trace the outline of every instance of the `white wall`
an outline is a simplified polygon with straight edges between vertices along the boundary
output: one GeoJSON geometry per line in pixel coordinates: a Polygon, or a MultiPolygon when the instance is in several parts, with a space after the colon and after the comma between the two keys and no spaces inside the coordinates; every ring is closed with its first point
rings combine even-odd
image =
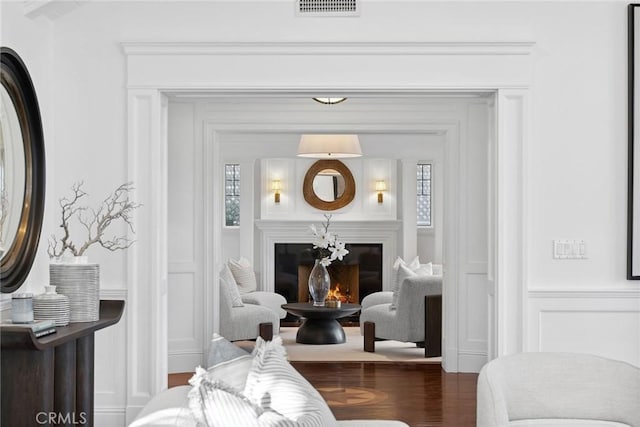
{"type": "MultiPolygon", "coordinates": [[[[34,84],[42,118],[46,155],[46,198],[42,232],[38,252],[33,268],[19,292],[42,293],[49,280],[47,246],[50,235],[58,231],[59,211],[58,199],[68,194],[71,184],[84,179],[86,183],[85,188],[96,203],[123,181],[106,180],[98,176],[88,178],[91,174],[76,174],[74,168],[85,161],[80,154],[83,146],[87,149],[84,156],[97,160],[99,149],[91,144],[81,144],[76,147],[65,142],[58,144],[58,140],[66,138],[55,124],[61,107],[54,99],[61,95],[70,106],[74,104],[67,97],[73,84],[63,90],[54,83],[56,63],[55,26],[47,17],[35,12],[32,19],[23,15],[27,8],[23,2],[1,2],[0,7],[0,43],[16,51],[26,65],[34,84]],[[62,169],[74,177],[68,181],[63,177],[62,169]],[[95,184],[108,181],[108,185],[97,190],[95,184]],[[56,191],[56,182],[60,183],[61,191],[56,191]]],[[[118,324],[96,333],[95,406],[95,420],[104,425],[121,425],[124,419],[126,372],[125,340],[128,316],[126,312],[118,324]]],[[[119,275],[124,278],[122,254],[89,250],[89,255],[101,263],[101,299],[127,299],[126,287],[122,280],[113,279],[119,275]]],[[[9,297],[3,294],[2,299],[3,316],[8,315],[9,297]]],[[[121,168],[122,160],[115,163],[115,169],[121,168]]]]}
{"type": "MultiPolygon", "coordinates": [[[[55,151],[54,117],[52,76],[50,72],[53,64],[53,25],[46,20],[35,21],[25,17],[23,13],[23,5],[16,2],[7,3],[3,2],[0,6],[0,16],[2,25],[0,25],[0,44],[13,49],[22,59],[32,79],[38,99],[44,134],[46,155],[46,184],[51,185],[55,180],[55,163],[52,156],[55,151]]],[[[54,220],[52,210],[57,203],[47,188],[43,230],[34,268],[20,291],[40,293],[44,291],[43,287],[48,280],[48,258],[46,254],[46,250],[49,231],[53,229],[54,220]]],[[[9,301],[6,295],[2,295],[2,302],[9,301]]]]}
{"type": "MultiPolygon", "coordinates": [[[[626,237],[627,86],[626,73],[626,2],[465,2],[380,2],[367,2],[359,18],[329,19],[296,17],[289,2],[188,3],[184,2],[90,2],[50,23],[41,17],[31,22],[19,16],[22,4],[2,3],[2,41],[24,51],[40,97],[45,99],[45,135],[47,139],[49,174],[47,219],[55,208],[55,200],[65,194],[72,182],[84,178],[92,194],[101,195],[126,179],[128,163],[126,142],[126,62],[119,43],[125,41],[391,41],[535,41],[535,53],[532,80],[531,127],[523,156],[525,168],[523,272],[523,349],[587,350],[640,364],[640,294],[636,283],[625,281],[626,237]],[[588,259],[560,261],[551,259],[551,239],[574,238],[587,240],[588,259]],[[608,349],[591,343],[609,337],[612,326],[629,344],[608,349]],[[587,332],[580,321],[585,312],[589,319],[603,319],[587,332]],[[551,317],[540,313],[555,312],[551,317]]],[[[125,254],[92,252],[91,257],[101,263],[104,287],[136,287],[126,281],[127,262],[125,254]]],[[[263,69],[246,69],[238,57],[238,74],[252,76],[257,83],[270,72],[268,57],[263,69]]],[[[42,245],[30,284],[46,279],[47,262],[42,245]]],[[[381,75],[394,67],[391,62],[388,69],[362,69],[357,74],[381,75]]],[[[343,85],[357,87],[362,80],[351,76],[343,85]]],[[[455,85],[458,69],[449,69],[448,74],[455,85]]],[[[343,57],[342,67],[349,69],[350,57],[343,57]]],[[[49,220],[45,236],[55,228],[49,220]]],[[[101,358],[96,370],[105,368],[101,358]]]]}

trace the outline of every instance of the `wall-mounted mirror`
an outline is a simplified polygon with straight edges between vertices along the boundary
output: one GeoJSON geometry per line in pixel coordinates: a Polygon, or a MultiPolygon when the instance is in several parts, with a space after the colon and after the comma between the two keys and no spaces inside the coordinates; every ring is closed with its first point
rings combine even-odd
{"type": "Polygon", "coordinates": [[[0,78],[1,82],[0,95],[0,286],[3,293],[13,292],[20,287],[28,275],[34,260],[40,237],[44,207],[45,181],[45,160],[44,143],[40,113],[37,99],[31,78],[21,58],[11,49],[2,46],[0,53],[0,78]]]}
{"type": "Polygon", "coordinates": [[[303,195],[308,204],[316,208],[322,210],[334,210],[339,209],[349,204],[355,198],[355,182],[353,176],[347,166],[339,160],[319,160],[310,167],[305,176],[303,186],[303,195]]]}

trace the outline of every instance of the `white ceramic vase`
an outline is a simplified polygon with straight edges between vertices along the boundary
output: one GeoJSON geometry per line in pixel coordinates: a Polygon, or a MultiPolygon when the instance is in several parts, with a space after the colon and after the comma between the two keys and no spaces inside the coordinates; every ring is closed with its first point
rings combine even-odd
{"type": "Polygon", "coordinates": [[[67,258],[65,257],[50,263],[50,285],[56,286],[58,293],[69,297],[70,311],[70,323],[89,322],[99,320],[99,265],[95,263],[89,263],[87,257],[77,257],[67,258]]]}

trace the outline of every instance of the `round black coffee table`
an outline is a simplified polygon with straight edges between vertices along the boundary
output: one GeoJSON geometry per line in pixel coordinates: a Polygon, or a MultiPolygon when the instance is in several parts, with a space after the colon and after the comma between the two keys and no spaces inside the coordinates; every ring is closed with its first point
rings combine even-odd
{"type": "Polygon", "coordinates": [[[292,314],[302,317],[306,319],[298,330],[296,338],[296,343],[307,344],[338,344],[346,342],[345,332],[340,324],[336,319],[348,316],[360,310],[361,306],[357,304],[344,304],[339,308],[332,308],[321,306],[314,306],[310,303],[291,303],[282,305],[283,309],[292,314]]]}

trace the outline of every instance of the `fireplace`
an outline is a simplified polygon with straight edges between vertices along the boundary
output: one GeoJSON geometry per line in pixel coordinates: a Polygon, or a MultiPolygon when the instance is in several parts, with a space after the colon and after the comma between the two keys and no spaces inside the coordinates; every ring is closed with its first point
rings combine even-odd
{"type": "MultiPolygon", "coordinates": [[[[345,245],[349,253],[342,261],[334,261],[328,268],[331,279],[331,290],[339,289],[342,301],[359,304],[365,296],[382,290],[383,265],[382,244],[372,243],[353,243],[345,245]]],[[[275,292],[281,294],[289,302],[309,302],[309,296],[307,281],[310,271],[314,264],[311,244],[295,243],[275,243],[274,258],[274,276],[275,292]]]]}

